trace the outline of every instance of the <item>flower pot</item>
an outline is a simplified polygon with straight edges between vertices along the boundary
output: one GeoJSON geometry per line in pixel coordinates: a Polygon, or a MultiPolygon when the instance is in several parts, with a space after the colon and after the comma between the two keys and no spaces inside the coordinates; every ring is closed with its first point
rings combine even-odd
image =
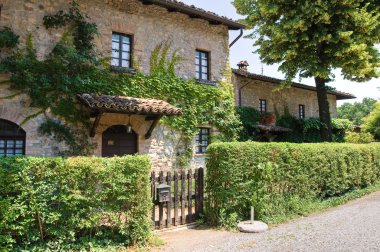
{"type": "Polygon", "coordinates": [[[261,123],[264,125],[274,126],[276,123],[276,119],[275,114],[271,113],[272,114],[262,114],[261,119],[261,123]]]}

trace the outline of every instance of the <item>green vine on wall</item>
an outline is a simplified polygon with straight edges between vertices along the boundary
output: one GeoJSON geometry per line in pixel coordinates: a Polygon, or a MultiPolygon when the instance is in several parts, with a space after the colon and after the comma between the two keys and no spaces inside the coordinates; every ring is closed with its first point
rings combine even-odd
{"type": "Polygon", "coordinates": [[[37,56],[31,35],[24,49],[19,49],[11,56],[1,61],[2,68],[11,74],[12,88],[24,91],[28,93],[32,101],[31,105],[42,109],[47,114],[52,114],[71,127],[62,127],[62,123],[48,119],[41,127],[40,133],[54,136],[58,142],[63,141],[72,148],[76,148],[78,152],[70,154],[79,154],[84,155],[89,151],[83,141],[77,137],[79,129],[88,134],[89,115],[77,105],[77,94],[86,93],[98,93],[112,95],[123,95],[135,97],[161,99],[181,108],[184,112],[182,116],[164,118],[164,123],[182,132],[183,139],[188,150],[193,137],[198,125],[207,124],[215,126],[221,133],[222,139],[229,140],[236,139],[240,126],[240,122],[234,111],[233,95],[229,66],[226,70],[225,81],[220,82],[219,87],[207,86],[198,83],[193,79],[188,80],[178,77],[175,73],[176,66],[181,59],[171,47],[171,43],[167,41],[157,45],[151,56],[151,72],[148,76],[138,71],[135,75],[120,73],[116,74],[110,71],[109,59],[103,59],[95,51],[93,40],[98,33],[96,24],[88,22],[88,18],[82,15],[78,5],[75,0],[67,12],[61,11],[53,15],[44,17],[44,24],[46,28],[68,28],[61,39],[55,46],[51,53],[41,60],[37,56]]]}
{"type": "Polygon", "coordinates": [[[12,48],[16,47],[19,43],[19,36],[14,33],[13,32],[9,27],[4,27],[0,32],[0,49],[3,48],[12,48]]]}
{"type": "Polygon", "coordinates": [[[97,26],[95,23],[91,23],[87,21],[88,17],[83,15],[80,11],[79,4],[75,1],[73,1],[70,8],[68,12],[60,11],[53,15],[48,15],[43,18],[44,25],[47,29],[52,28],[59,28],[67,26],[71,26],[72,30],[72,34],[74,38],[73,42],[75,47],[77,51],[83,54],[88,57],[93,55],[94,44],[93,43],[95,37],[98,33],[97,26]]]}

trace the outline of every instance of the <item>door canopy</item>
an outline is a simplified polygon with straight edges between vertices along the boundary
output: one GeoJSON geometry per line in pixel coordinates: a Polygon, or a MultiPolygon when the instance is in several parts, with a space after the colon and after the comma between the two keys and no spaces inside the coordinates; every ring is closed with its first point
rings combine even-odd
{"type": "Polygon", "coordinates": [[[146,121],[153,121],[148,131],[145,135],[146,139],[150,138],[153,130],[162,116],[174,116],[182,114],[182,110],[174,106],[163,100],[151,99],[137,98],[121,96],[100,95],[94,94],[82,94],[77,96],[81,103],[90,109],[91,114],[95,119],[93,126],[90,132],[90,136],[94,138],[96,129],[100,121],[102,114],[107,113],[111,113],[133,115],[133,114],[146,116],[146,121]]]}

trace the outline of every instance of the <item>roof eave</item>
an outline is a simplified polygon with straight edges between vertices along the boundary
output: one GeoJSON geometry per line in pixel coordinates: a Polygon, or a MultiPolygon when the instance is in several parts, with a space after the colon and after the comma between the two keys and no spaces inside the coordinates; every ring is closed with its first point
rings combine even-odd
{"type": "Polygon", "coordinates": [[[175,11],[186,14],[194,18],[199,18],[204,19],[214,24],[226,25],[230,30],[237,30],[244,29],[245,25],[235,21],[217,15],[209,12],[197,9],[194,7],[179,3],[164,1],[166,0],[139,0],[145,4],[154,4],[165,8],[169,10],[174,12],[175,11]]]}
{"type": "Polygon", "coordinates": [[[332,94],[336,96],[336,100],[343,100],[356,99],[357,97],[353,95],[348,95],[336,94],[332,94]]]}

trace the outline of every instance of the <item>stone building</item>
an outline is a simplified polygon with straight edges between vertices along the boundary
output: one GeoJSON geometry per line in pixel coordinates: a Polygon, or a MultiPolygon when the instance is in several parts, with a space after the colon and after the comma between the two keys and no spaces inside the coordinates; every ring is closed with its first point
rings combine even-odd
{"type": "MultiPolygon", "coordinates": [[[[179,63],[176,70],[178,75],[184,78],[195,78],[199,80],[200,85],[213,84],[221,80],[229,57],[228,53],[229,31],[243,29],[243,25],[232,20],[174,0],[79,0],[80,9],[93,22],[97,24],[99,33],[95,40],[96,48],[106,56],[112,56],[111,65],[119,70],[132,71],[137,67],[144,73],[149,73],[151,53],[157,45],[165,41],[171,41],[171,50],[175,50],[183,60],[179,63]]],[[[175,107],[163,101],[140,98],[95,96],[88,94],[81,94],[78,100],[93,114],[91,136],[96,146],[93,154],[97,156],[107,156],[138,153],[150,155],[154,169],[163,170],[175,168],[176,158],[183,149],[178,132],[158,122],[162,116],[174,116],[180,113],[175,107]]],[[[28,96],[24,94],[13,96],[14,92],[6,85],[0,85],[1,97],[14,97],[10,99],[0,99],[0,156],[16,154],[39,156],[53,156],[68,147],[49,138],[38,134],[38,127],[45,120],[43,114],[39,114],[38,108],[32,108],[28,96]],[[22,122],[32,115],[37,115],[25,123],[22,122]]],[[[10,27],[20,38],[21,46],[25,45],[28,35],[32,34],[38,56],[43,59],[62,37],[63,30],[46,29],[43,24],[43,17],[69,8],[71,0],[0,0],[0,27],[10,27]]],[[[194,147],[194,157],[191,163],[193,167],[203,166],[205,145],[207,145],[212,131],[210,124],[201,127],[197,138],[198,146],[194,147]]],[[[6,82],[8,75],[2,75],[0,81],[6,82]]]]}
{"type": "MultiPolygon", "coordinates": [[[[290,114],[298,118],[318,118],[319,114],[318,101],[315,87],[297,83],[293,83],[289,88],[277,89],[283,80],[278,79],[267,76],[251,73],[247,70],[248,64],[245,60],[238,64],[239,69],[232,69],[233,75],[233,80],[235,96],[235,105],[243,107],[251,107],[255,108],[261,112],[273,112],[277,111],[280,115],[284,114],[285,110],[289,110],[290,114]]],[[[353,99],[356,98],[354,95],[338,91],[332,90],[328,92],[328,99],[330,107],[330,112],[333,118],[337,116],[337,100],[353,99]]]]}

